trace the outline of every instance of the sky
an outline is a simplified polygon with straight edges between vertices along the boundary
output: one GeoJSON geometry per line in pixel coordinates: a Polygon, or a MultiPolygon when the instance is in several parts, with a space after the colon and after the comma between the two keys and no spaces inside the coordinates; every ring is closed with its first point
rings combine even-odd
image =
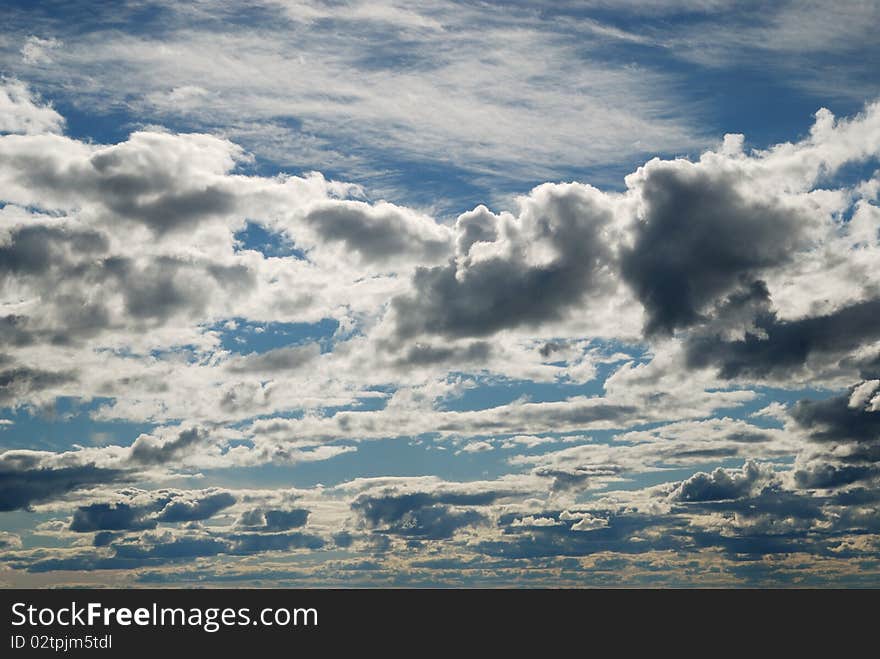
{"type": "Polygon", "coordinates": [[[0,52],[0,586],[631,587],[877,587],[880,582],[880,78],[880,6],[875,2],[729,2],[725,0],[444,2],[24,2],[4,0],[0,52]]]}

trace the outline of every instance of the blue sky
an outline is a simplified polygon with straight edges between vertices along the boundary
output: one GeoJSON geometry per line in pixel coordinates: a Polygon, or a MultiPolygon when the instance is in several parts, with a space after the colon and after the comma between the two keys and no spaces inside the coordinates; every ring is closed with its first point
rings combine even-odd
{"type": "Polygon", "coordinates": [[[647,2],[507,3],[137,2],[3,4],[7,23],[0,40],[0,579],[3,585],[191,583],[350,585],[876,585],[880,530],[880,331],[880,208],[880,80],[876,73],[880,11],[874,3],[647,2]]]}

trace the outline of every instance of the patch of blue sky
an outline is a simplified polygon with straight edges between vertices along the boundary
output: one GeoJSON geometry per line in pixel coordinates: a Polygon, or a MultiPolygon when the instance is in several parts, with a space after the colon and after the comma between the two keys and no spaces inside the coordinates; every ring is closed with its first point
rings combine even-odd
{"type": "Polygon", "coordinates": [[[43,98],[51,101],[55,110],[65,117],[64,134],[74,139],[100,144],[115,144],[126,141],[131,133],[141,129],[147,123],[142,116],[135,116],[126,108],[104,107],[96,108],[91,106],[82,108],[71,98],[52,94],[51,89],[42,93],[43,98]]]}
{"type": "Polygon", "coordinates": [[[287,237],[282,234],[268,230],[259,223],[248,221],[244,229],[234,234],[234,238],[236,242],[236,251],[248,250],[260,252],[264,257],[292,257],[302,260],[307,258],[305,251],[299,248],[287,237]]]}
{"type": "Polygon", "coordinates": [[[121,29],[124,25],[126,30],[143,35],[153,34],[158,35],[167,34],[167,20],[171,12],[171,7],[157,2],[131,2],[121,3],[115,0],[93,0],[89,2],[70,2],[66,0],[43,0],[37,3],[27,0],[3,0],[4,18],[9,23],[9,28],[29,29],[30,33],[40,33],[46,31],[38,29],[50,27],[63,30],[68,33],[87,35],[101,29],[121,29]]]}
{"type": "Polygon", "coordinates": [[[58,397],[51,408],[33,409],[24,407],[0,410],[0,417],[12,421],[12,425],[0,425],[0,448],[9,449],[25,446],[34,450],[61,451],[71,450],[74,446],[130,445],[142,433],[151,432],[157,425],[149,422],[134,423],[125,421],[107,421],[94,419],[91,415],[101,406],[113,402],[112,398],[97,398],[87,401],[71,397],[58,397]]]}
{"type": "MultiPolygon", "coordinates": [[[[329,487],[358,478],[381,477],[391,475],[407,477],[431,476],[454,481],[470,481],[496,478],[515,470],[507,462],[508,452],[490,451],[472,453],[460,452],[448,441],[435,442],[430,436],[425,435],[414,439],[394,438],[364,441],[356,444],[357,450],[341,454],[327,460],[289,464],[272,464],[228,470],[199,470],[211,483],[226,487],[313,487],[319,483],[329,487]]],[[[339,445],[352,445],[352,442],[338,442],[339,445]]]]}
{"type": "Polygon", "coordinates": [[[725,133],[741,133],[745,135],[745,149],[763,149],[778,143],[793,141],[806,137],[814,121],[814,113],[823,106],[838,116],[847,116],[862,111],[865,102],[826,93],[818,94],[803,87],[786,84],[785,77],[761,67],[736,66],[719,69],[680,65],[670,62],[669,69],[688,66],[685,75],[688,82],[685,93],[694,104],[698,114],[703,116],[707,126],[716,127],[716,139],[725,133]]]}
{"type": "Polygon", "coordinates": [[[555,382],[537,382],[525,380],[491,380],[479,382],[476,387],[465,389],[460,396],[443,400],[438,403],[439,410],[460,412],[482,410],[500,406],[524,399],[534,403],[563,401],[574,396],[600,396],[603,392],[603,381],[596,379],[586,383],[578,384],[555,382]]]}
{"type": "Polygon", "coordinates": [[[66,542],[49,535],[39,535],[32,533],[38,525],[59,517],[58,513],[52,512],[40,512],[29,510],[20,510],[8,512],[0,512],[0,530],[19,535],[22,542],[22,548],[27,549],[48,546],[63,546],[66,542]]]}
{"type": "Polygon", "coordinates": [[[399,152],[382,152],[363,148],[358,155],[370,167],[361,171],[329,171],[328,178],[346,179],[353,176],[354,182],[364,185],[368,200],[385,199],[397,204],[424,209],[435,214],[440,221],[449,221],[481,204],[485,204],[495,210],[507,210],[502,198],[506,195],[527,193],[530,188],[545,181],[537,179],[525,182],[521,177],[508,176],[500,171],[489,173],[475,173],[469,163],[418,160],[401,157],[399,152]]]}
{"type": "Polygon", "coordinates": [[[314,323],[253,322],[239,317],[219,322],[207,328],[210,331],[216,333],[220,340],[220,346],[225,350],[240,354],[261,353],[284,347],[316,342],[320,344],[322,352],[331,352],[339,323],[336,319],[326,318],[314,323]]]}

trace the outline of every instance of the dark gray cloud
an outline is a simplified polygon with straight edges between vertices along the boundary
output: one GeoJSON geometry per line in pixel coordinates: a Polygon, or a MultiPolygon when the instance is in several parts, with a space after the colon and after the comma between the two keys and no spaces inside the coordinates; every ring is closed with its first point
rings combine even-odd
{"type": "Polygon", "coordinates": [[[166,542],[157,542],[150,544],[146,544],[131,542],[124,542],[113,545],[116,559],[128,560],[140,564],[147,564],[155,560],[162,561],[171,561],[206,556],[213,556],[227,551],[229,547],[223,540],[212,537],[179,537],[166,542]]]}
{"type": "Polygon", "coordinates": [[[850,387],[844,394],[818,400],[800,400],[788,411],[794,427],[801,430],[812,444],[809,449],[802,452],[792,473],[796,487],[806,490],[849,488],[856,484],[876,484],[880,475],[880,410],[875,410],[873,400],[878,393],[877,382],[867,381],[850,387]]]}
{"type": "Polygon", "coordinates": [[[132,531],[154,529],[159,522],[172,523],[199,521],[208,519],[236,502],[236,498],[228,492],[208,492],[185,493],[171,491],[159,491],[153,500],[142,504],[133,504],[124,502],[110,503],[98,503],[78,508],[74,513],[70,526],[70,531],[81,532],[110,531],[132,531]]]}
{"type": "Polygon", "coordinates": [[[299,346],[290,346],[273,349],[262,353],[253,353],[231,361],[228,368],[232,373],[274,373],[299,369],[318,357],[321,352],[320,346],[317,342],[299,346]]]}
{"type": "Polygon", "coordinates": [[[348,251],[356,253],[367,263],[381,263],[391,261],[397,257],[407,257],[423,263],[437,261],[447,256],[451,248],[451,241],[439,231],[428,232],[429,225],[416,222],[408,218],[402,210],[388,204],[369,205],[359,202],[348,201],[335,203],[314,209],[305,216],[305,222],[325,241],[343,243],[348,251]]]}
{"type": "Polygon", "coordinates": [[[156,520],[169,523],[198,521],[210,518],[222,510],[231,506],[236,502],[235,496],[228,492],[217,492],[195,497],[177,497],[171,500],[161,511],[156,520]]]}
{"type": "Polygon", "coordinates": [[[0,246],[0,277],[15,276],[41,276],[58,269],[60,275],[74,274],[71,262],[83,257],[92,257],[108,252],[109,242],[104,234],[91,229],[36,224],[14,227],[0,246]]]}
{"type": "Polygon", "coordinates": [[[709,499],[688,504],[688,509],[730,513],[735,513],[742,518],[765,523],[755,525],[756,532],[761,532],[761,526],[766,527],[789,518],[808,522],[825,518],[825,506],[830,500],[826,498],[813,496],[807,493],[785,490],[778,486],[764,487],[752,496],[741,496],[737,498],[709,499]]]}
{"type": "Polygon", "coordinates": [[[199,444],[204,443],[209,439],[207,431],[197,428],[190,428],[179,432],[175,438],[164,441],[150,435],[140,435],[131,446],[130,457],[132,462],[144,465],[156,465],[163,464],[192,452],[199,444]]]}
{"type": "Polygon", "coordinates": [[[634,246],[621,250],[621,273],[647,311],[646,334],[668,333],[703,322],[707,307],[740,285],[744,279],[751,280],[762,270],[784,264],[803,243],[808,221],[797,213],[785,208],[774,199],[750,199],[737,189],[740,182],[733,176],[671,163],[658,163],[648,167],[641,189],[646,211],[636,226],[634,246]]]}
{"type": "Polygon", "coordinates": [[[29,507],[32,504],[51,500],[81,488],[116,482],[124,479],[128,476],[123,470],[102,468],[91,465],[51,468],[42,468],[35,465],[29,468],[23,465],[22,461],[13,459],[9,453],[0,456],[0,511],[10,511],[29,507]]]}
{"type": "Polygon", "coordinates": [[[310,513],[307,509],[298,508],[289,510],[271,509],[255,509],[247,511],[240,516],[236,526],[252,530],[281,531],[302,527],[307,523],[310,513]]]}
{"type": "Polygon", "coordinates": [[[35,223],[12,228],[0,242],[0,283],[14,282],[16,286],[27,285],[42,299],[44,309],[54,311],[48,325],[22,314],[11,314],[0,318],[0,344],[23,346],[44,342],[63,345],[95,335],[109,324],[108,313],[102,302],[94,300],[82,286],[100,284],[104,279],[99,263],[109,248],[109,240],[103,233],[82,227],[56,224],[49,225],[35,223]]]}
{"type": "Polygon", "coordinates": [[[318,550],[324,547],[324,540],[318,536],[299,532],[287,533],[201,533],[179,535],[148,533],[141,536],[129,535],[107,535],[102,532],[95,536],[103,535],[100,545],[103,549],[99,552],[93,549],[89,552],[62,558],[24,557],[8,563],[17,569],[25,569],[31,572],[46,572],[58,570],[87,570],[128,569],[186,562],[196,558],[216,556],[223,554],[244,556],[257,553],[298,549],[318,550]]]}
{"type": "Polygon", "coordinates": [[[244,266],[218,266],[214,264],[200,264],[179,258],[163,256],[153,258],[144,264],[140,264],[127,257],[111,257],[102,262],[102,274],[113,281],[123,296],[126,310],[133,319],[159,324],[178,314],[197,316],[203,312],[215,284],[219,286],[226,295],[234,296],[244,294],[256,284],[254,273],[244,266]]]}
{"type": "Polygon", "coordinates": [[[794,471],[794,477],[797,487],[804,489],[824,489],[837,488],[873,478],[880,475],[880,466],[864,465],[845,465],[822,463],[824,464],[811,464],[794,471]]]}
{"type": "Polygon", "coordinates": [[[806,431],[811,439],[818,442],[837,443],[853,442],[858,443],[869,443],[880,442],[880,411],[871,411],[863,405],[851,406],[850,402],[853,390],[845,394],[821,400],[802,400],[792,407],[790,414],[795,423],[806,431]]]}
{"type": "MultiPolygon", "coordinates": [[[[512,526],[521,515],[515,514],[502,515],[499,522],[506,535],[500,539],[481,542],[476,548],[480,553],[490,556],[514,559],[535,559],[559,556],[584,556],[604,552],[617,552],[625,554],[636,554],[658,550],[680,550],[687,546],[688,540],[680,534],[688,522],[669,516],[655,516],[638,514],[616,515],[607,512],[607,525],[587,532],[573,531],[566,525],[532,527],[512,526]],[[644,537],[639,534],[650,530],[662,530],[662,533],[652,533],[644,537]],[[641,537],[643,541],[631,542],[633,536],[641,537]]],[[[558,511],[534,513],[535,517],[557,517],[558,511]]]]}
{"type": "Polygon", "coordinates": [[[249,554],[270,551],[283,551],[293,549],[309,549],[314,550],[321,549],[325,544],[323,539],[316,535],[297,532],[292,533],[253,533],[237,534],[230,536],[230,553],[243,554],[249,554]]]}
{"type": "Polygon", "coordinates": [[[478,494],[432,493],[392,494],[376,496],[361,495],[352,505],[352,509],[361,515],[368,526],[381,532],[404,536],[413,536],[428,539],[442,539],[451,537],[458,529],[483,523],[486,519],[484,515],[475,510],[457,508],[472,506],[484,506],[496,500],[502,494],[491,492],[478,494]]]}
{"type": "Polygon", "coordinates": [[[93,547],[105,547],[110,545],[114,541],[120,537],[120,534],[108,531],[98,531],[93,538],[93,547]]]}
{"type": "Polygon", "coordinates": [[[29,395],[77,380],[73,372],[53,372],[21,366],[12,369],[0,370],[0,406],[13,405],[22,400],[27,400],[29,395]]]}
{"type": "Polygon", "coordinates": [[[464,363],[472,367],[485,363],[491,355],[492,347],[490,343],[483,341],[476,341],[464,346],[437,346],[420,342],[411,345],[402,356],[395,361],[396,365],[401,367],[418,366],[427,366],[455,361],[464,363]]]}
{"type": "Polygon", "coordinates": [[[880,299],[872,299],[846,306],[830,314],[789,321],[780,321],[774,311],[762,311],[754,320],[756,331],[747,332],[742,340],[728,341],[719,336],[695,336],[688,339],[686,346],[687,365],[692,368],[716,367],[722,378],[747,377],[787,376],[800,370],[812,356],[819,355],[827,358],[840,357],[866,343],[880,338],[880,299]]]}
{"type": "Polygon", "coordinates": [[[545,358],[549,358],[553,353],[558,351],[564,349],[565,345],[564,343],[556,342],[546,342],[539,350],[539,354],[545,358]]]}
{"type": "Polygon", "coordinates": [[[450,337],[485,336],[504,329],[538,324],[560,318],[583,301],[587,293],[599,285],[599,273],[612,260],[603,231],[612,218],[610,212],[588,196],[574,192],[551,195],[529,223],[530,236],[507,236],[502,256],[494,256],[464,264],[461,259],[434,268],[419,268],[413,277],[414,295],[395,298],[392,302],[396,315],[396,331],[399,338],[405,339],[424,334],[438,334],[450,337]],[[535,242],[544,243],[553,256],[540,265],[530,262],[526,254],[535,242]]]}
{"type": "Polygon", "coordinates": [[[152,511],[152,507],[131,506],[125,503],[98,503],[83,507],[80,507],[75,511],[69,529],[75,532],[83,532],[133,530],[142,530],[155,528],[156,520],[147,517],[152,511]]]}

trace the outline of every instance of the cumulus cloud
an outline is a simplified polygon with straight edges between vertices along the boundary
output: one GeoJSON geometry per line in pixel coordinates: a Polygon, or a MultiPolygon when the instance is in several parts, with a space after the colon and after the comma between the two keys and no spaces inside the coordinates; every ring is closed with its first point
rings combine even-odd
{"type": "Polygon", "coordinates": [[[31,456],[21,452],[8,451],[0,455],[0,510],[9,511],[23,508],[68,494],[78,489],[105,484],[123,479],[126,475],[122,470],[99,467],[92,465],[48,467],[40,466],[31,456]]]}
{"type": "Polygon", "coordinates": [[[149,508],[135,507],[125,503],[110,504],[105,502],[78,508],[75,512],[70,525],[70,530],[76,532],[88,532],[114,530],[139,530],[155,528],[157,520],[145,518],[149,512],[149,508]]]}
{"type": "Polygon", "coordinates": [[[850,393],[821,400],[801,400],[791,410],[791,416],[795,423],[806,431],[811,439],[821,442],[851,442],[868,444],[880,441],[880,411],[874,409],[873,403],[867,400],[865,382],[858,386],[852,388],[850,393]]]}
{"type": "Polygon", "coordinates": [[[810,220],[795,208],[787,207],[779,198],[750,195],[742,174],[687,161],[668,162],[653,160],[627,179],[628,185],[638,190],[642,208],[636,223],[633,245],[624,249],[621,258],[621,275],[633,288],[649,315],[645,330],[649,334],[688,327],[698,323],[708,305],[744,283],[750,284],[764,268],[783,266],[797,248],[806,245],[810,220]]]}
{"type": "Polygon", "coordinates": [[[611,259],[609,244],[612,218],[611,204],[602,193],[590,185],[542,185],[520,201],[520,214],[515,217],[509,214],[495,215],[483,208],[460,217],[456,225],[456,258],[446,265],[419,269],[413,278],[414,294],[397,298],[392,302],[396,315],[396,336],[402,339],[425,334],[441,334],[449,337],[484,336],[506,328],[535,325],[562,317],[590,294],[608,290],[607,274],[611,259]]]}
{"type": "Polygon", "coordinates": [[[0,144],[5,165],[0,172],[6,188],[4,195],[10,202],[50,209],[82,206],[90,203],[122,220],[142,223],[157,233],[191,228],[198,223],[231,211],[234,207],[235,195],[223,178],[243,156],[242,149],[230,142],[207,135],[176,135],[154,132],[136,132],[125,142],[111,146],[92,146],[66,137],[43,135],[22,137],[6,136],[0,144]]]}
{"type": "Polygon", "coordinates": [[[0,83],[0,134],[5,133],[37,134],[42,133],[60,133],[65,123],[64,118],[49,105],[43,104],[37,96],[33,94],[24,82],[15,79],[1,78],[0,83]]]}
{"type": "Polygon", "coordinates": [[[743,376],[762,378],[770,375],[783,376],[799,371],[815,356],[840,359],[864,345],[880,340],[880,329],[875,321],[880,310],[880,299],[870,299],[846,306],[832,313],[794,320],[780,321],[773,311],[762,311],[754,320],[755,330],[747,333],[743,339],[727,341],[717,335],[709,337],[694,337],[687,344],[687,363],[693,367],[716,366],[721,377],[728,378],[743,376]]]}
{"type": "Polygon", "coordinates": [[[163,464],[180,457],[194,450],[198,444],[206,442],[208,438],[206,430],[196,428],[191,428],[179,432],[176,437],[166,438],[165,439],[145,434],[139,436],[131,446],[130,455],[133,462],[147,465],[154,464],[163,464]]]}
{"type": "Polygon", "coordinates": [[[679,484],[669,495],[671,499],[684,502],[701,502],[743,498],[759,492],[773,482],[775,478],[775,472],[770,466],[748,461],[740,470],[730,470],[719,468],[710,473],[699,472],[679,484]]]}
{"type": "Polygon", "coordinates": [[[480,524],[486,521],[484,514],[472,508],[490,503],[500,496],[497,492],[471,493],[437,492],[433,493],[423,492],[401,494],[390,492],[378,495],[363,495],[352,503],[352,509],[361,515],[369,527],[384,533],[430,539],[450,538],[460,529],[480,524]]]}
{"type": "Polygon", "coordinates": [[[199,521],[212,517],[222,510],[231,506],[236,502],[235,496],[228,492],[216,492],[212,493],[199,493],[195,496],[181,496],[175,497],[165,505],[157,516],[157,520],[168,523],[199,521]]]}
{"type": "Polygon", "coordinates": [[[304,218],[306,223],[326,242],[343,244],[347,253],[354,253],[367,262],[393,264],[396,259],[412,259],[420,263],[428,263],[440,260],[449,253],[450,243],[448,230],[427,217],[385,202],[380,202],[372,205],[356,201],[340,201],[319,204],[312,207],[304,218]]]}

